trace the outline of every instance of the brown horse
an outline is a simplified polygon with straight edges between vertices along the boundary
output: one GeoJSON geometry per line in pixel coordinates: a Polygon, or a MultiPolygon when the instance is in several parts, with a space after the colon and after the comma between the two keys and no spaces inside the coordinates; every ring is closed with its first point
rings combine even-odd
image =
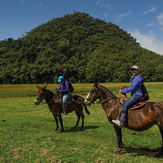
{"type": "MultiPolygon", "coordinates": [[[[40,105],[38,104],[45,99],[45,100],[49,107],[49,109],[52,113],[55,119],[56,124],[56,128],[55,131],[57,131],[59,127],[58,122],[58,117],[61,125],[61,131],[62,133],[64,129],[63,127],[63,123],[61,114],[62,112],[62,104],[58,95],[59,92],[56,92],[55,94],[50,91],[51,90],[46,89],[47,86],[41,87],[37,86],[39,90],[36,97],[35,102],[36,105],[40,105]]],[[[83,107],[83,105],[87,114],[91,114],[90,113],[87,108],[84,102],[84,99],[80,96],[76,95],[74,96],[73,97],[74,101],[68,102],[68,113],[75,111],[76,114],[78,118],[77,122],[75,126],[76,127],[78,126],[80,118],[80,115],[82,118],[82,124],[80,129],[82,129],[84,125],[84,120],[83,107]]]]}
{"type": "MultiPolygon", "coordinates": [[[[162,146],[159,151],[159,153],[155,156],[158,156],[163,155],[163,106],[161,102],[146,102],[146,103],[141,109],[131,110],[128,113],[128,120],[124,127],[129,128],[127,129],[138,131],[142,131],[146,130],[150,128],[154,125],[158,125],[162,138],[162,146]]],[[[102,86],[96,83],[93,87],[88,94],[88,95],[85,100],[85,105],[89,105],[95,101],[99,98],[102,106],[107,115],[107,117],[109,121],[110,122],[118,117],[120,108],[119,105],[119,99],[112,93],[109,90],[102,86]]],[[[122,138],[121,128],[118,127],[113,124],[116,134],[118,146],[118,149],[116,153],[117,154],[121,151],[123,147],[122,138]]]]}

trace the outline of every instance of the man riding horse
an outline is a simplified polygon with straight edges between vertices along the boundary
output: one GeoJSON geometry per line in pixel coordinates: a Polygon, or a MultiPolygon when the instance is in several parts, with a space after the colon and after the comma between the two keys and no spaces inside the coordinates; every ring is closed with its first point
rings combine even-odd
{"type": "Polygon", "coordinates": [[[64,79],[64,76],[59,76],[58,81],[60,83],[60,87],[55,90],[60,91],[61,91],[62,95],[62,100],[63,110],[62,115],[66,115],[67,113],[67,102],[70,96],[70,92],[69,83],[68,81],[64,79]]]}
{"type": "Polygon", "coordinates": [[[120,118],[120,120],[116,119],[117,120],[112,120],[112,124],[113,123],[119,127],[122,128],[124,124],[125,120],[127,116],[128,108],[129,108],[138,102],[141,98],[142,96],[143,98],[143,93],[141,87],[142,89],[142,85],[144,82],[144,80],[140,74],[138,74],[138,66],[134,65],[133,67],[132,65],[131,71],[133,75],[131,81],[131,87],[129,88],[125,88],[121,87],[119,93],[125,94],[126,93],[131,92],[131,96],[123,105],[122,112],[120,118]]]}

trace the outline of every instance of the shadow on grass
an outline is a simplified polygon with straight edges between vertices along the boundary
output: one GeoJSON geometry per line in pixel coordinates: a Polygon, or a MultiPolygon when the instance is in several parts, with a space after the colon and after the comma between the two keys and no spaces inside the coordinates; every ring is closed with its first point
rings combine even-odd
{"type": "MultiPolygon", "coordinates": [[[[133,152],[135,156],[142,156],[143,155],[152,157],[150,156],[154,154],[153,158],[154,156],[155,158],[156,153],[157,155],[159,151],[159,148],[155,149],[156,148],[145,147],[141,146],[137,147],[133,147],[129,146],[130,147],[124,147],[124,148],[127,152],[128,153],[132,154],[133,156],[133,152]]],[[[158,156],[162,158],[163,158],[163,155],[158,156]]],[[[124,153],[126,152],[122,150],[122,153],[124,153]]]]}
{"type": "Polygon", "coordinates": [[[67,130],[66,128],[64,131],[65,132],[76,132],[88,130],[94,131],[93,130],[98,128],[101,126],[84,126],[83,129],[80,129],[80,126],[76,127],[71,127],[71,128],[67,130]]]}

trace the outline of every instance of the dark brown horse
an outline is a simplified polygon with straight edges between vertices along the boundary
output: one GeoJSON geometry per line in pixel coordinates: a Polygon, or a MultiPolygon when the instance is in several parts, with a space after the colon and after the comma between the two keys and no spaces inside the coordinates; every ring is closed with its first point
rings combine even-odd
{"type": "MultiPolygon", "coordinates": [[[[146,130],[150,128],[154,125],[158,125],[162,138],[162,146],[159,151],[159,153],[155,156],[158,156],[163,155],[163,106],[161,102],[146,102],[146,104],[140,109],[134,110],[130,110],[129,113],[127,122],[124,127],[129,128],[127,129],[138,131],[142,131],[146,130]]],[[[85,100],[85,105],[89,105],[95,101],[99,98],[102,106],[107,115],[107,117],[109,121],[110,122],[118,117],[119,113],[119,108],[120,110],[118,103],[119,103],[119,99],[112,93],[109,90],[102,86],[96,83],[93,87],[88,94],[88,95],[85,100]]],[[[117,154],[121,151],[123,147],[122,138],[121,128],[118,127],[113,124],[116,134],[118,146],[118,149],[116,153],[117,154]]]]}
{"type": "MultiPolygon", "coordinates": [[[[63,127],[63,123],[61,114],[62,112],[62,104],[61,102],[58,93],[60,92],[56,92],[55,94],[50,91],[51,90],[46,89],[47,86],[41,87],[37,86],[39,90],[36,97],[35,102],[36,105],[40,105],[38,104],[45,99],[45,100],[49,107],[49,109],[52,113],[55,119],[56,123],[56,127],[55,131],[57,131],[59,127],[58,122],[58,117],[61,125],[61,131],[62,133],[64,129],[63,127]]],[[[87,108],[84,102],[84,99],[80,96],[76,95],[74,96],[73,97],[74,101],[68,102],[68,113],[75,111],[76,114],[78,118],[77,122],[75,126],[76,127],[78,126],[80,118],[80,115],[82,118],[82,122],[81,129],[82,129],[84,125],[84,120],[83,107],[83,105],[87,114],[91,114],[90,113],[87,108]]]]}

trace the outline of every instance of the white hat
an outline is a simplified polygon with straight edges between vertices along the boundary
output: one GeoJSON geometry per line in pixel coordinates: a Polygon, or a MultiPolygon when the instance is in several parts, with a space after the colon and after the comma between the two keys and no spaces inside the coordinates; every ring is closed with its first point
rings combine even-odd
{"type": "Polygon", "coordinates": [[[138,66],[135,65],[131,67],[131,69],[135,69],[138,70],[138,66]]]}

